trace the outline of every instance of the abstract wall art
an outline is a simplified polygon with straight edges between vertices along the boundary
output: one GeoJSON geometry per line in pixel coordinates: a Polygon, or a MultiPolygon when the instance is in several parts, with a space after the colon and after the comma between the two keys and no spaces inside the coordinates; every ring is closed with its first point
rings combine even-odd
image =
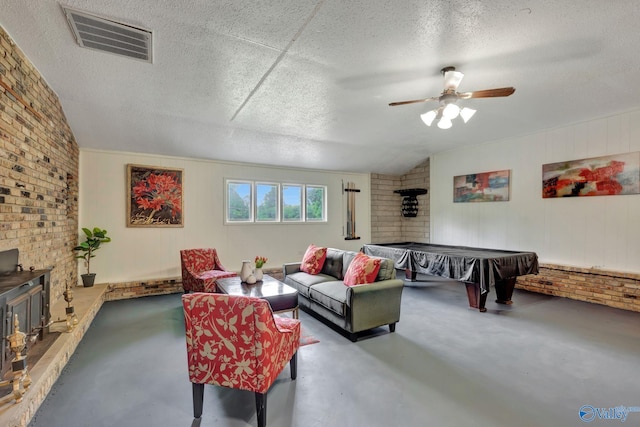
{"type": "Polygon", "coordinates": [[[495,171],[464,175],[454,177],[454,202],[485,202],[508,201],[510,194],[510,170],[502,170],[500,171],[495,171]]]}
{"type": "Polygon", "coordinates": [[[640,152],[629,153],[546,164],[542,166],[543,183],[542,194],[543,198],[593,196],[640,194],[640,152]]]}
{"type": "Polygon", "coordinates": [[[178,169],[128,164],[127,169],[127,227],[183,227],[183,169],[178,169]]]}

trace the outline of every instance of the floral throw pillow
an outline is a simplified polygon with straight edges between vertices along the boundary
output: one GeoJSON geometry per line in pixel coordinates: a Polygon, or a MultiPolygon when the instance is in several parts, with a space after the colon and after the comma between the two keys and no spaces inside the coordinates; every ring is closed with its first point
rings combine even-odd
{"type": "Polygon", "coordinates": [[[380,268],[381,259],[377,258],[372,258],[362,253],[358,253],[351,262],[345,274],[344,283],[347,286],[352,286],[362,284],[374,283],[380,268]]]}
{"type": "Polygon", "coordinates": [[[324,264],[326,258],[327,252],[327,247],[318,247],[313,244],[310,244],[306,251],[301,264],[300,270],[309,274],[316,275],[320,273],[324,264]]]}

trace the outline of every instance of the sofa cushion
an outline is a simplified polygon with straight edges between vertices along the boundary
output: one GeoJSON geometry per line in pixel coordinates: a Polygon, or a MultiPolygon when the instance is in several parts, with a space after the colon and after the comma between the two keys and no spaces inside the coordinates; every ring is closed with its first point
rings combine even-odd
{"type": "Polygon", "coordinates": [[[379,258],[372,258],[362,253],[358,253],[350,263],[344,278],[344,284],[347,286],[352,286],[362,284],[372,283],[375,281],[380,269],[381,259],[379,258]]]}
{"type": "Polygon", "coordinates": [[[334,277],[335,279],[342,280],[344,276],[343,269],[343,256],[345,253],[345,251],[336,249],[328,248],[327,251],[327,255],[321,273],[334,277]]]}
{"type": "MultiPolygon", "coordinates": [[[[393,260],[385,258],[381,258],[380,269],[377,276],[376,281],[380,281],[394,279],[396,278],[396,271],[393,260]]],[[[372,258],[377,258],[376,256],[372,258]]]]}
{"type": "Polygon", "coordinates": [[[310,244],[307,249],[305,253],[302,261],[300,266],[300,270],[310,274],[315,275],[320,273],[324,265],[327,254],[327,248],[323,247],[318,247],[313,244],[310,244]]]}
{"type": "Polygon", "coordinates": [[[309,289],[309,299],[319,304],[343,317],[346,316],[346,305],[347,291],[348,287],[341,281],[327,281],[329,282],[320,283],[313,286],[309,289]]]}
{"type": "Polygon", "coordinates": [[[298,272],[287,275],[284,280],[284,283],[297,289],[300,294],[305,297],[309,298],[309,288],[319,283],[336,280],[334,277],[323,274],[313,275],[303,272],[298,272]]]}
{"type": "Polygon", "coordinates": [[[349,251],[345,251],[343,257],[343,259],[342,278],[344,278],[349,267],[349,266],[355,257],[358,253],[359,252],[349,251]]]}

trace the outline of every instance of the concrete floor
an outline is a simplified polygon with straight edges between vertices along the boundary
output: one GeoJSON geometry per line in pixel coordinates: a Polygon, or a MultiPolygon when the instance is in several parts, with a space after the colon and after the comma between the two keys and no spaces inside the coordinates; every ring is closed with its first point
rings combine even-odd
{"type": "MultiPolygon", "coordinates": [[[[515,290],[513,306],[498,306],[489,295],[486,314],[468,308],[463,284],[419,277],[424,281],[408,284],[403,291],[402,312],[395,334],[381,327],[354,344],[322,322],[301,310],[300,316],[305,330],[321,342],[301,348],[298,354],[298,379],[291,382],[287,366],[268,394],[267,424],[271,427],[388,427],[460,427],[579,426],[587,424],[578,417],[583,404],[598,408],[626,407],[640,409],[640,314],[596,305],[515,290]]],[[[257,425],[253,393],[206,385],[202,420],[193,420],[191,386],[188,380],[180,294],[105,303],[56,384],[32,421],[30,427],[193,426],[239,427],[257,425]]],[[[640,412],[630,412],[624,425],[640,426],[640,412]]],[[[605,420],[595,416],[590,426],[618,425],[621,420],[605,420]]]]}

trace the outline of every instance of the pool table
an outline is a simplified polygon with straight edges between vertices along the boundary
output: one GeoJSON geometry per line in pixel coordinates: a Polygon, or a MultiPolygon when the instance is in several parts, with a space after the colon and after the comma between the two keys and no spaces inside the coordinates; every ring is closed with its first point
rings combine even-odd
{"type": "Polygon", "coordinates": [[[477,308],[481,313],[486,311],[485,304],[491,285],[495,288],[497,298],[496,303],[510,304],[517,277],[530,274],[537,274],[539,269],[537,254],[533,252],[526,252],[422,243],[410,242],[400,243],[365,244],[362,249],[365,254],[393,259],[397,269],[404,269],[408,280],[415,281],[417,273],[433,275],[457,280],[465,283],[470,307],[477,308]]]}

